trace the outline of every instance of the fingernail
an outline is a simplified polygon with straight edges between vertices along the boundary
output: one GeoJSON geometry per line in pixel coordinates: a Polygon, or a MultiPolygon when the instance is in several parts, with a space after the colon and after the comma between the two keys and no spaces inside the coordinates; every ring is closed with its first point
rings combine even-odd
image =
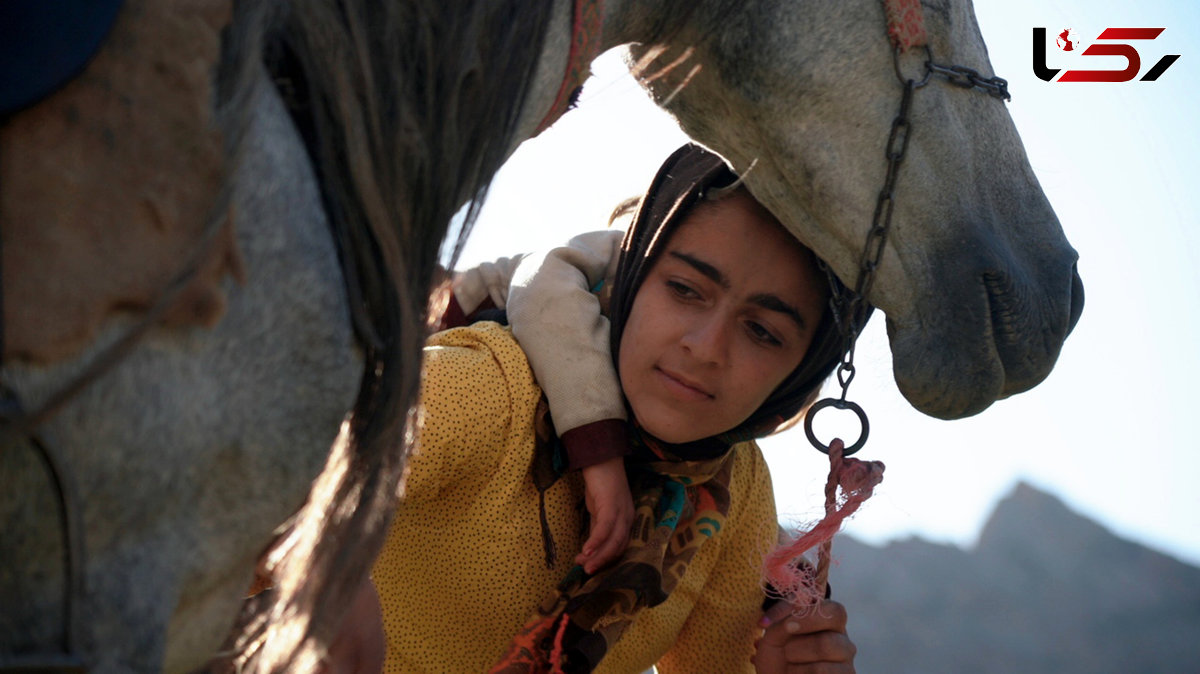
{"type": "Polygon", "coordinates": [[[763,615],[759,621],[759,626],[763,628],[767,628],[772,624],[772,620],[766,615],[763,615]]]}

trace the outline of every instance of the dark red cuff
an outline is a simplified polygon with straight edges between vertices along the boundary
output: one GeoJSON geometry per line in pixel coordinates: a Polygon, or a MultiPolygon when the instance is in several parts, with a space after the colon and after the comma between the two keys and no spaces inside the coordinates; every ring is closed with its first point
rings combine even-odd
{"type": "Polygon", "coordinates": [[[451,293],[447,306],[435,327],[435,332],[468,325],[472,322],[473,317],[481,311],[495,308],[495,304],[490,297],[485,298],[483,302],[474,310],[470,316],[466,315],[455,294],[451,293]]]}
{"type": "Polygon", "coordinates": [[[627,436],[625,421],[620,419],[606,419],[578,427],[563,433],[561,437],[567,457],[569,470],[579,470],[615,458],[623,457],[629,454],[631,450],[627,436]]]}
{"type": "Polygon", "coordinates": [[[451,292],[447,305],[435,327],[435,332],[441,331],[456,327],[460,327],[467,324],[463,310],[455,294],[451,292]]]}

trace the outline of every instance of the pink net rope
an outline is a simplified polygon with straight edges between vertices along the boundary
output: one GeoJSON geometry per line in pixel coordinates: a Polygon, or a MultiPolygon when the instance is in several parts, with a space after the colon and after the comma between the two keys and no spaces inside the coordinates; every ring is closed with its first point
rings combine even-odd
{"type": "Polygon", "coordinates": [[[874,489],[882,480],[885,467],[882,462],[861,460],[843,457],[844,444],[840,439],[835,439],[829,446],[830,471],[825,490],[825,515],[816,525],[789,543],[781,544],[765,558],[763,575],[771,594],[789,603],[798,610],[817,604],[825,594],[829,570],[832,539],[847,518],[853,514],[872,494],[874,489]],[[801,555],[818,545],[818,563],[815,569],[801,555]]]}

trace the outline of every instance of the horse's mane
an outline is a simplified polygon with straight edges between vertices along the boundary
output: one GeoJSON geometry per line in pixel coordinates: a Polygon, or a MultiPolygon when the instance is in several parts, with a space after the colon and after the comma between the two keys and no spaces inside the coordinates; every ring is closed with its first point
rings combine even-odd
{"type": "Polygon", "coordinates": [[[276,588],[247,602],[222,663],[264,671],[310,669],[380,548],[394,504],[409,435],[405,432],[417,391],[430,288],[451,219],[464,203],[469,203],[465,224],[457,233],[456,251],[467,233],[492,176],[504,161],[546,35],[551,0],[416,0],[381,2],[373,0],[269,0],[236,3],[234,22],[226,36],[220,77],[222,117],[231,153],[236,160],[255,83],[264,64],[279,85],[316,168],[325,207],[339,247],[366,366],[356,405],[306,503],[267,556],[276,588]]]}

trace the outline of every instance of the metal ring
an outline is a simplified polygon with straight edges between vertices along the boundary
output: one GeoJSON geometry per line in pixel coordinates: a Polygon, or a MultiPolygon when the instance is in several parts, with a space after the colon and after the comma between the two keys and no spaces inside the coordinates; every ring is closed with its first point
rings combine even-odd
{"type": "Polygon", "coordinates": [[[855,453],[865,445],[869,432],[868,418],[862,408],[857,403],[835,398],[826,398],[814,404],[805,415],[804,426],[805,433],[810,443],[817,449],[825,454],[829,454],[829,447],[821,443],[816,437],[813,431],[812,424],[817,412],[827,407],[834,407],[841,410],[850,410],[857,415],[861,424],[861,434],[856,442],[845,447],[842,455],[848,457],[855,453]]]}
{"type": "MultiPolygon", "coordinates": [[[[931,49],[927,44],[924,47],[927,57],[925,63],[925,73],[924,78],[914,84],[914,88],[920,88],[926,85],[929,81],[933,72],[931,66],[933,59],[931,49]]],[[[902,75],[899,62],[900,60],[901,50],[898,46],[893,49],[893,62],[895,74],[902,85],[906,85],[911,80],[902,75]]]]}

